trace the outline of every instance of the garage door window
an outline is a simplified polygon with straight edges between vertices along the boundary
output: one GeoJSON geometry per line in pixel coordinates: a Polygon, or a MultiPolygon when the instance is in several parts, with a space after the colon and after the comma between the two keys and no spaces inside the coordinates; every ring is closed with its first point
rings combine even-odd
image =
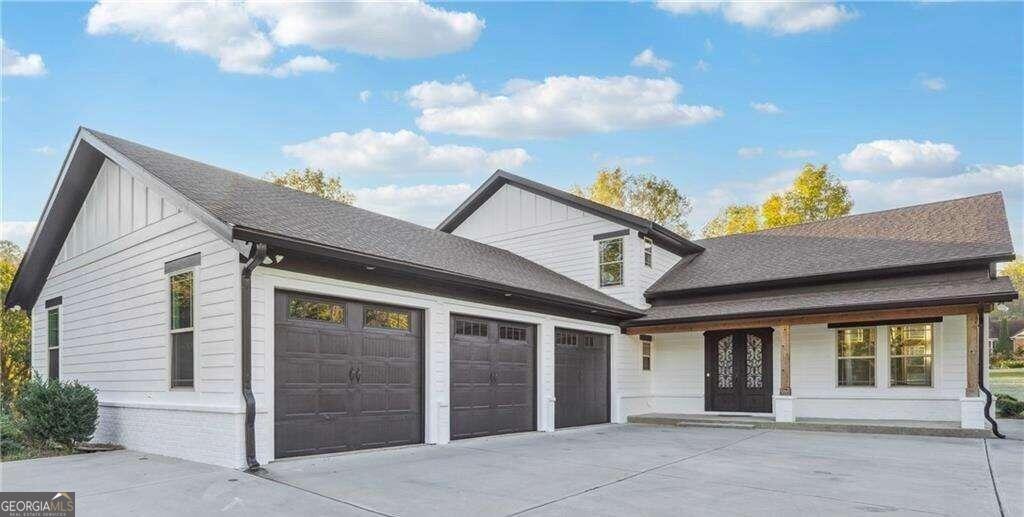
{"type": "Polygon", "coordinates": [[[574,346],[578,344],[578,337],[576,334],[572,334],[564,332],[556,332],[556,344],[565,345],[569,345],[574,346]]]}
{"type": "Polygon", "coordinates": [[[458,319],[455,322],[455,335],[478,337],[488,337],[488,323],[470,320],[458,319]]]}
{"type": "Polygon", "coordinates": [[[410,330],[410,313],[405,311],[376,307],[368,307],[364,309],[364,326],[384,329],[399,330],[406,331],[410,330]]]}
{"type": "Polygon", "coordinates": [[[526,341],[526,329],[518,327],[504,326],[500,326],[499,331],[499,337],[505,340],[526,341]]]}
{"type": "Polygon", "coordinates": [[[288,312],[289,318],[310,320],[338,324],[344,324],[345,318],[345,308],[343,304],[297,298],[293,298],[289,301],[288,312]]]}
{"type": "Polygon", "coordinates": [[[191,270],[175,274],[170,277],[170,311],[171,355],[171,388],[190,388],[194,386],[194,367],[193,344],[194,330],[193,317],[194,295],[194,274],[191,270]]]}

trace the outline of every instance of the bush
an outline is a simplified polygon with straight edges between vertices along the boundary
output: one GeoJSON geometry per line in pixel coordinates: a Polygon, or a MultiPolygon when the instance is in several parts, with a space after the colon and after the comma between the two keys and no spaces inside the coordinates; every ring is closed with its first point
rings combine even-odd
{"type": "Polygon", "coordinates": [[[1008,417],[1015,417],[1024,414],[1024,401],[1019,401],[1015,398],[1009,395],[999,393],[1001,394],[996,394],[996,409],[999,416],[1008,417]]]}
{"type": "Polygon", "coordinates": [[[1024,359],[1006,359],[998,362],[998,367],[1003,368],[1024,368],[1024,359]]]}
{"type": "Polygon", "coordinates": [[[24,448],[22,442],[24,437],[19,423],[9,411],[4,410],[0,410],[0,456],[7,457],[20,453],[24,448]]]}
{"type": "Polygon", "coordinates": [[[70,382],[63,382],[53,379],[45,381],[35,378],[25,384],[16,405],[16,409],[23,419],[22,429],[26,438],[39,443],[53,442],[67,448],[73,447],[74,443],[88,441],[94,433],[98,416],[98,404],[95,390],[76,381],[70,382]]]}

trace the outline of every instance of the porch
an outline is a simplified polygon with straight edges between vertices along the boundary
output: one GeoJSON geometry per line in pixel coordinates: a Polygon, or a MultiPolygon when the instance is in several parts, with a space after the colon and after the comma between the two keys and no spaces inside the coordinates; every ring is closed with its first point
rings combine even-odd
{"type": "Polygon", "coordinates": [[[989,305],[971,304],[789,315],[772,317],[651,324],[626,328],[626,333],[633,336],[640,350],[650,350],[652,367],[647,380],[649,397],[625,397],[621,400],[622,412],[629,422],[695,426],[734,427],[975,437],[990,436],[985,416],[985,399],[979,387],[979,372],[987,369],[987,354],[983,353],[984,323],[989,305]]]}

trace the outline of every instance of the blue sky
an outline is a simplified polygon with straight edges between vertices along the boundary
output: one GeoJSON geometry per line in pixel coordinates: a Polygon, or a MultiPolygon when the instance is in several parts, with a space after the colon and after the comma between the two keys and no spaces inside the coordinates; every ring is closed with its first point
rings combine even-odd
{"type": "Polygon", "coordinates": [[[155,5],[4,2],[2,99],[3,237],[26,243],[78,124],[249,174],[313,165],[339,175],[362,206],[432,226],[499,166],[558,187],[588,181],[599,167],[615,165],[670,178],[695,204],[689,222],[696,231],[727,203],[755,202],[787,184],[803,162],[826,163],[849,185],[859,212],[1000,190],[1005,194],[1016,246],[1020,250],[1024,187],[1024,36],[1024,11],[1020,3],[856,3],[785,5],[608,3],[469,3],[389,5],[155,5]]]}

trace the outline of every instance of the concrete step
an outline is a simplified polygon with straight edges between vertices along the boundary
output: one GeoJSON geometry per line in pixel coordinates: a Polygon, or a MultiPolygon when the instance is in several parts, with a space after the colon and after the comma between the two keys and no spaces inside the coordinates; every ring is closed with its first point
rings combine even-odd
{"type": "Polygon", "coordinates": [[[756,429],[755,425],[751,424],[716,422],[679,421],[674,425],[677,427],[691,427],[714,428],[752,429],[756,429]]]}

